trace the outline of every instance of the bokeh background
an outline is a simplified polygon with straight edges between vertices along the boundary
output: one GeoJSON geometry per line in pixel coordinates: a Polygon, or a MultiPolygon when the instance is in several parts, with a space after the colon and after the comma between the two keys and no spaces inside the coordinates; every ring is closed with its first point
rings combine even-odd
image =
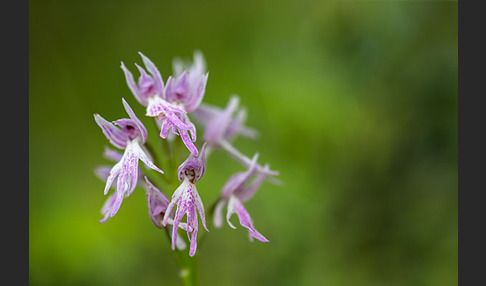
{"type": "MultiPolygon", "coordinates": [[[[246,204],[258,230],[271,241],[267,244],[249,241],[243,227],[212,229],[198,249],[201,285],[457,285],[457,180],[457,153],[458,5],[452,1],[156,1],[63,1],[35,0],[29,2],[29,276],[31,285],[180,285],[177,269],[164,232],[154,227],[148,216],[144,191],[138,188],[124,203],[117,216],[100,225],[104,183],[94,175],[93,168],[109,162],[102,157],[103,147],[109,144],[92,118],[96,112],[110,120],[126,117],[120,98],[126,98],[152,133],[153,126],[128,89],[119,63],[123,61],[135,72],[133,62],[142,63],[136,52],[141,51],[156,63],[165,80],[172,72],[171,63],[174,57],[191,58],[194,50],[200,49],[205,55],[210,73],[204,102],[224,107],[231,94],[238,94],[248,111],[247,125],[261,131],[257,141],[239,137],[233,144],[246,154],[260,153],[260,161],[279,171],[283,186],[264,183],[255,197],[246,204]]],[[[207,206],[214,200],[228,177],[243,168],[220,151],[209,158],[206,174],[198,186],[200,195],[207,206]]]]}

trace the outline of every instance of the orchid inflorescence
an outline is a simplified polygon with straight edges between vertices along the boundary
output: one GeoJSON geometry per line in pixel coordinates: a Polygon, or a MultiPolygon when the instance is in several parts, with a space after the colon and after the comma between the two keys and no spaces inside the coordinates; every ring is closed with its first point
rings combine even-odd
{"type": "MultiPolygon", "coordinates": [[[[215,227],[221,227],[223,223],[223,209],[227,205],[226,220],[230,227],[236,228],[229,220],[235,212],[241,225],[247,229],[251,240],[256,239],[263,242],[268,242],[267,238],[257,231],[243,203],[253,197],[264,180],[277,183],[278,172],[270,169],[268,164],[263,166],[258,163],[258,152],[250,158],[244,155],[231,144],[238,135],[255,138],[258,132],[245,126],[246,109],[239,107],[239,97],[235,95],[231,96],[225,108],[216,107],[202,102],[208,77],[205,60],[201,52],[195,51],[193,63],[187,63],[177,58],[173,63],[173,74],[164,82],[159,71],[149,58],[140,53],[145,69],[135,63],[140,75],[137,82],[122,61],[121,66],[128,86],[137,101],[146,108],[145,116],[154,118],[162,143],[172,147],[165,150],[168,157],[176,157],[175,144],[182,142],[190,153],[186,160],[181,163],[177,169],[171,168],[171,174],[167,174],[157,166],[156,154],[148,141],[147,129],[123,97],[122,104],[129,117],[110,122],[99,115],[94,113],[95,120],[111,144],[123,152],[105,147],[104,157],[116,163],[112,166],[100,166],[95,170],[97,175],[106,182],[104,192],[106,196],[113,187],[113,193],[108,197],[101,210],[103,217],[100,222],[104,223],[118,212],[124,199],[130,196],[137,185],[146,190],[149,217],[155,226],[166,229],[170,236],[172,249],[184,250],[187,244],[178,234],[179,228],[186,232],[190,244],[189,255],[194,256],[197,246],[198,214],[205,230],[209,231],[206,221],[204,205],[196,187],[197,183],[205,173],[207,159],[214,150],[223,150],[244,166],[245,170],[230,177],[224,185],[220,195],[209,210],[215,227]],[[174,191],[170,200],[154,183],[150,176],[151,169],[166,177],[164,182],[170,182],[170,178],[175,178],[181,183],[174,191]],[[199,145],[196,139],[196,127],[191,120],[192,118],[204,131],[203,140],[199,145]],[[147,168],[139,166],[140,159],[147,168]]],[[[165,190],[172,191],[173,184],[166,184],[165,190]]],[[[167,158],[166,162],[171,162],[172,158],[167,158]]]]}

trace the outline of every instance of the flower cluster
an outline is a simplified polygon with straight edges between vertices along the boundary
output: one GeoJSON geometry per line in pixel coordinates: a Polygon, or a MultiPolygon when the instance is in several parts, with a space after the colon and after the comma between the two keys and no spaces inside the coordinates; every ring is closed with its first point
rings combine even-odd
{"type": "Polygon", "coordinates": [[[170,236],[172,249],[184,250],[187,244],[178,234],[179,230],[186,232],[189,244],[189,256],[195,255],[197,249],[198,215],[205,230],[208,231],[204,206],[195,185],[205,173],[207,159],[214,150],[223,150],[243,165],[246,170],[232,175],[222,188],[221,193],[207,215],[212,216],[215,227],[222,227],[223,207],[227,205],[226,221],[230,227],[236,228],[229,220],[235,212],[241,225],[248,230],[250,240],[256,239],[263,242],[269,241],[255,229],[251,217],[242,204],[253,197],[264,180],[275,183],[280,182],[274,178],[279,172],[270,169],[268,164],[261,166],[257,161],[259,154],[255,154],[251,159],[237,150],[232,143],[238,135],[256,139],[257,131],[244,126],[247,111],[239,106],[239,97],[233,94],[225,108],[221,108],[203,103],[208,75],[204,58],[201,52],[194,52],[194,62],[190,63],[177,59],[173,63],[173,75],[169,76],[165,83],[157,68],[148,57],[139,52],[145,68],[135,64],[140,74],[136,82],[131,72],[122,61],[121,66],[128,86],[135,98],[145,109],[145,116],[154,118],[159,136],[168,147],[163,156],[169,157],[164,162],[182,161],[177,152],[173,152],[179,141],[187,147],[189,154],[176,170],[167,163],[162,166],[168,175],[158,166],[157,153],[149,144],[147,130],[123,97],[122,102],[128,117],[109,122],[98,114],[94,115],[95,121],[111,144],[122,152],[105,147],[104,157],[115,163],[111,166],[100,166],[94,170],[101,179],[106,181],[104,192],[105,196],[113,186],[114,192],[108,197],[101,210],[103,217],[100,222],[104,223],[118,212],[123,200],[131,195],[137,185],[143,188],[146,193],[149,217],[156,227],[166,229],[170,236]],[[165,177],[165,190],[170,191],[175,189],[170,200],[155,184],[155,180],[149,177],[155,171],[165,177]],[[196,125],[190,120],[193,119],[203,131],[203,142],[197,148],[196,125]],[[146,168],[139,166],[139,159],[143,162],[146,168]]]}

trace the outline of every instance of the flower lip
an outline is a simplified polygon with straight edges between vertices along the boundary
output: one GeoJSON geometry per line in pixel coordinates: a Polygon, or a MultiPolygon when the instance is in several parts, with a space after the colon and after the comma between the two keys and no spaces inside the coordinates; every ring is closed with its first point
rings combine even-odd
{"type": "Polygon", "coordinates": [[[186,177],[181,185],[175,190],[171,201],[163,218],[162,225],[173,224],[172,235],[172,249],[175,249],[177,238],[177,229],[184,222],[180,222],[185,215],[187,218],[186,229],[190,243],[190,248],[189,255],[192,256],[195,254],[197,246],[198,218],[198,212],[202,223],[207,232],[208,230],[205,219],[204,207],[201,199],[197,191],[195,184],[190,182],[186,177]],[[177,208],[173,220],[170,218],[174,211],[173,210],[177,204],[177,208]]]}
{"type": "Polygon", "coordinates": [[[164,139],[168,136],[168,132],[171,130],[174,135],[179,135],[184,143],[191,153],[198,156],[198,151],[193,142],[196,142],[196,130],[194,124],[189,119],[186,114],[187,113],[182,105],[175,103],[171,103],[159,97],[153,97],[148,100],[147,110],[145,116],[154,117],[161,122],[160,127],[160,132],[159,136],[164,139]]]}

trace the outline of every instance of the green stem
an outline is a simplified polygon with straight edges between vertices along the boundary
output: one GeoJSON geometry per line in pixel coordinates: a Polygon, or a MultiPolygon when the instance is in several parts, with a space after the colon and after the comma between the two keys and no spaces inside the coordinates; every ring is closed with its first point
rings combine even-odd
{"type": "Polygon", "coordinates": [[[175,252],[176,260],[178,261],[179,269],[179,276],[183,282],[183,285],[188,286],[194,286],[199,285],[198,261],[198,257],[196,253],[192,258],[185,252],[177,250],[175,252]]]}
{"type": "Polygon", "coordinates": [[[161,144],[160,144],[162,152],[163,150],[163,155],[166,163],[168,163],[170,159],[172,153],[171,151],[171,147],[169,145],[170,141],[169,143],[168,140],[161,140],[161,144]]]}

